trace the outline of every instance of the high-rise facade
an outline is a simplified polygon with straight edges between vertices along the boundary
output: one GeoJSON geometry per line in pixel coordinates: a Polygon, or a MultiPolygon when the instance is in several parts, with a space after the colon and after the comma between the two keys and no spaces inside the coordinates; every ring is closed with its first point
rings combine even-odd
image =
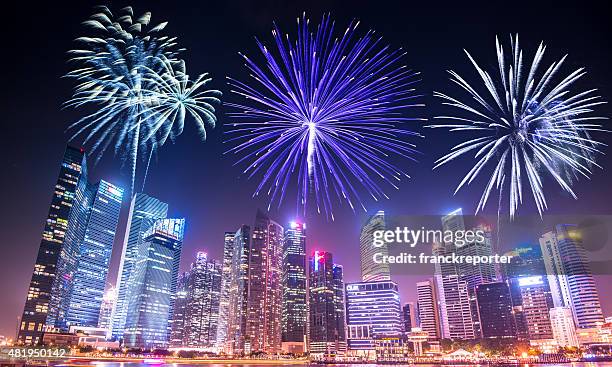
{"type": "Polygon", "coordinates": [[[309,334],[308,338],[310,354],[334,355],[346,350],[346,342],[345,327],[343,271],[341,266],[334,264],[332,254],[328,252],[315,251],[309,261],[309,334]]]}
{"type": "Polygon", "coordinates": [[[428,339],[433,340],[440,339],[441,335],[439,313],[436,284],[432,279],[416,283],[417,297],[417,303],[419,326],[421,330],[428,333],[428,339]]]}
{"type": "Polygon", "coordinates": [[[571,309],[568,307],[552,307],[549,312],[553,335],[553,336],[559,347],[576,347],[579,345],[572,313],[571,309]]]}
{"type": "Polygon", "coordinates": [[[381,231],[386,229],[385,211],[378,211],[374,216],[370,217],[364,226],[362,227],[360,235],[360,255],[361,273],[362,281],[369,281],[390,280],[390,269],[388,263],[376,263],[373,258],[376,253],[387,254],[387,246],[378,247],[374,246],[373,236],[375,231],[381,231]]]}
{"type": "Polygon", "coordinates": [[[232,262],[234,251],[234,242],[235,232],[225,232],[224,237],[222,273],[222,280],[220,300],[219,311],[219,320],[217,330],[217,340],[216,345],[218,351],[226,351],[227,334],[230,303],[230,287],[232,275],[232,262]]]}
{"type": "Polygon", "coordinates": [[[116,288],[110,287],[104,294],[102,304],[100,308],[100,312],[97,327],[107,330],[107,337],[110,337],[110,332],[112,320],[112,313],[116,302],[117,296],[116,288]]]}
{"type": "Polygon", "coordinates": [[[132,282],[134,274],[136,261],[142,255],[140,251],[146,249],[142,245],[144,233],[150,229],[155,221],[167,217],[168,209],[168,204],[163,202],[158,199],[143,193],[136,193],[132,198],[125,235],[122,248],[120,264],[117,282],[116,286],[118,293],[117,299],[112,319],[112,336],[118,339],[122,339],[125,325],[129,301],[135,284],[132,282]]]}
{"type": "Polygon", "coordinates": [[[177,286],[178,271],[184,232],[184,219],[158,219],[153,224],[151,228],[144,233],[143,239],[140,243],[139,255],[134,264],[134,273],[131,277],[131,288],[124,333],[124,345],[131,347],[150,348],[167,347],[170,334],[169,322],[172,318],[172,313],[177,286]]]}
{"type": "Polygon", "coordinates": [[[243,225],[234,234],[234,239],[230,281],[229,288],[229,300],[228,317],[226,339],[226,353],[234,355],[250,354],[250,346],[246,339],[247,309],[247,303],[249,295],[249,266],[251,235],[251,228],[247,225],[243,225]]]}
{"type": "Polygon", "coordinates": [[[307,292],[306,285],[307,281],[306,276],[306,227],[305,223],[294,222],[290,223],[288,227],[285,231],[283,253],[283,271],[282,282],[283,298],[282,321],[282,351],[288,353],[304,353],[306,349],[307,321],[307,292]]]}
{"type": "Polygon", "coordinates": [[[39,344],[44,331],[67,330],[71,321],[77,320],[91,326],[97,326],[108,266],[122,195],[122,189],[105,181],[93,186],[88,183],[85,154],[83,150],[68,146],[65,151],[44,229],[18,333],[18,341],[25,344],[39,344]]]}
{"type": "Polygon", "coordinates": [[[548,274],[555,307],[571,307],[576,326],[580,328],[592,328],[604,322],[599,296],[591,270],[589,266],[587,254],[583,244],[581,234],[577,226],[568,224],[558,224],[554,230],[545,234],[541,237],[540,242],[548,274]]]}
{"type": "Polygon", "coordinates": [[[402,317],[403,327],[405,332],[410,332],[413,327],[418,327],[417,318],[415,307],[414,303],[409,302],[402,305],[402,317]]]}
{"type": "Polygon", "coordinates": [[[171,335],[170,345],[174,347],[183,347],[212,350],[216,347],[222,276],[222,264],[209,258],[205,252],[198,252],[195,261],[189,270],[182,276],[177,289],[172,316],[171,335]]]}
{"type": "Polygon", "coordinates": [[[84,237],[79,246],[79,258],[75,276],[70,294],[70,299],[66,319],[67,326],[76,326],[97,327],[109,268],[111,255],[123,197],[123,189],[105,181],[101,180],[98,184],[89,187],[92,199],[87,218],[84,237]]]}
{"type": "Polygon", "coordinates": [[[483,338],[516,338],[516,330],[512,307],[510,292],[508,286],[505,282],[490,283],[477,285],[475,291],[479,320],[480,322],[481,334],[483,338]]]}
{"type": "Polygon", "coordinates": [[[546,277],[541,275],[537,275],[518,278],[518,285],[520,289],[522,301],[522,308],[527,329],[528,339],[532,340],[553,339],[552,325],[550,321],[548,295],[547,291],[548,287],[546,283],[546,277]]]}
{"type": "Polygon", "coordinates": [[[351,351],[371,351],[375,349],[375,341],[385,338],[401,336],[403,330],[400,299],[398,285],[392,281],[373,281],[369,282],[351,283],[346,284],[346,315],[348,347],[351,351]]]}
{"type": "Polygon", "coordinates": [[[262,352],[270,354],[281,352],[282,273],[283,233],[284,228],[269,218],[263,212],[258,211],[255,220],[255,224],[252,231],[251,245],[249,253],[249,263],[246,338],[249,343],[251,352],[262,352]]]}

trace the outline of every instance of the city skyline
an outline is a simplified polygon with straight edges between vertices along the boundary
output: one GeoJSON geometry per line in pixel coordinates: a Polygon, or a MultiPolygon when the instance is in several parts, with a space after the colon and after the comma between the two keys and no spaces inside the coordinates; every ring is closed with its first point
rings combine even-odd
{"type": "MultiPolygon", "coordinates": [[[[9,249],[0,262],[3,281],[0,291],[11,295],[2,306],[8,313],[0,322],[0,334],[13,335],[16,327],[16,318],[21,312],[26,293],[54,183],[57,179],[57,166],[67,141],[63,131],[77,114],[59,111],[60,101],[69,95],[69,85],[58,78],[65,71],[64,52],[70,48],[74,27],[91,12],[90,5],[79,5],[69,10],[34,9],[34,29],[51,29],[50,23],[58,27],[52,42],[41,45],[41,50],[24,50],[23,71],[13,73],[21,76],[33,73],[37,83],[48,96],[35,109],[25,108],[22,99],[9,99],[16,106],[8,120],[29,122],[8,127],[7,144],[2,147],[10,179],[2,183],[4,192],[11,193],[7,199],[8,211],[18,215],[7,215],[8,238],[3,248],[9,249]],[[60,16],[76,20],[58,25],[52,18],[60,16]],[[44,66],[35,59],[48,59],[44,66]]],[[[416,19],[417,26],[440,34],[415,37],[410,35],[411,30],[396,32],[387,20],[405,13],[402,6],[390,5],[391,9],[374,9],[358,2],[349,13],[340,6],[316,3],[311,6],[285,5],[278,9],[267,3],[262,10],[228,4],[214,5],[216,10],[235,13],[237,20],[226,27],[215,21],[209,27],[227,30],[227,39],[210,39],[211,46],[222,51],[217,56],[207,50],[194,35],[201,34],[189,25],[190,11],[163,8],[156,5],[133,4],[142,11],[151,6],[157,20],[168,20],[190,47],[186,57],[201,71],[210,69],[223,89],[224,63],[236,66],[240,61],[235,52],[252,46],[252,39],[243,34],[268,35],[273,18],[281,18],[283,23],[292,24],[294,17],[306,10],[316,19],[324,11],[330,10],[344,23],[355,17],[385,33],[393,44],[406,45],[411,52],[411,63],[424,72],[427,89],[433,89],[443,84],[444,75],[428,65],[430,57],[442,57],[439,48],[457,50],[448,58],[460,60],[462,44],[454,38],[472,37],[470,48],[489,45],[495,34],[504,36],[516,30],[511,14],[493,19],[480,18],[473,24],[455,20],[455,10],[472,20],[469,10],[447,9],[440,15],[452,31],[430,27],[424,20],[416,19]],[[226,43],[234,46],[223,48],[226,43]]],[[[250,223],[257,208],[266,208],[266,200],[251,197],[253,183],[231,168],[231,162],[222,158],[221,129],[214,129],[205,145],[185,133],[181,138],[186,144],[166,145],[152,168],[145,192],[171,205],[170,217],[187,217],[186,234],[180,270],[186,270],[195,252],[205,251],[218,261],[223,258],[224,231],[237,229],[242,223],[250,223]]],[[[442,214],[457,206],[472,213],[474,197],[469,192],[451,196],[453,183],[440,177],[459,175],[460,170],[445,169],[436,176],[429,174],[432,156],[428,153],[415,168],[414,178],[391,195],[392,200],[373,205],[368,213],[354,213],[345,206],[333,223],[311,211],[304,219],[296,215],[290,204],[268,213],[283,226],[295,219],[308,224],[307,256],[315,249],[332,252],[336,261],[344,266],[345,282],[360,281],[359,265],[354,255],[359,243],[359,231],[366,219],[378,210],[402,214],[442,214]]],[[[607,41],[598,31],[605,26],[589,20],[600,16],[596,9],[578,11],[585,19],[577,17],[581,30],[549,30],[535,24],[541,20],[534,14],[523,15],[526,29],[520,36],[531,51],[542,38],[547,39],[549,46],[571,52],[576,63],[587,65],[592,78],[601,81],[602,95],[610,95],[607,68],[593,46],[607,41]]],[[[584,213],[611,214],[609,204],[602,200],[611,184],[610,176],[600,171],[577,189],[580,200],[576,201],[559,192],[550,195],[550,213],[584,213]]],[[[129,187],[128,176],[114,159],[106,158],[99,165],[89,168],[93,181],[107,180],[121,187],[129,187]]],[[[416,300],[415,277],[401,277],[398,281],[403,302],[416,300]]],[[[114,248],[119,248],[123,241],[129,198],[124,198],[114,248]]],[[[572,11],[554,8],[553,13],[562,19],[577,20],[572,11]]],[[[113,253],[110,273],[117,274],[120,255],[113,253]]],[[[612,300],[602,298],[605,315],[612,311],[612,300]]],[[[610,292],[607,280],[597,284],[610,292]]],[[[423,13],[431,14],[432,10],[426,4],[423,13]]],[[[604,158],[603,165],[608,168],[610,158],[604,158]]],[[[431,133],[431,139],[439,139],[441,135],[431,133]]],[[[197,6],[191,13],[203,14],[197,6]]],[[[222,124],[230,120],[221,115],[222,124]]],[[[28,95],[23,91],[14,95],[28,95]]],[[[537,237],[530,242],[537,245],[537,237]]],[[[426,145],[425,153],[432,152],[426,145]]]]}

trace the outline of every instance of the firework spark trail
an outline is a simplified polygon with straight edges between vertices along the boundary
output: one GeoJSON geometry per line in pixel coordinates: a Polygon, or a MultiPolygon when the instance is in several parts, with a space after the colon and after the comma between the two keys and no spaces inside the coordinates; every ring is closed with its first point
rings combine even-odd
{"type": "Polygon", "coordinates": [[[562,78],[557,78],[566,56],[551,64],[542,74],[539,70],[546,47],[541,43],[526,74],[524,69],[523,56],[517,36],[511,39],[511,53],[509,62],[502,46],[496,38],[496,45],[499,80],[495,81],[487,71],[483,70],[469,53],[465,52],[485,86],[486,93],[480,93],[476,87],[450,69],[450,80],[466,92],[472,99],[466,102],[439,92],[433,94],[443,100],[443,104],[460,110],[462,114],[436,117],[436,119],[451,120],[450,124],[434,124],[430,128],[445,128],[453,132],[463,131],[474,135],[467,140],[453,147],[449,153],[437,160],[434,169],[452,162],[461,157],[473,155],[476,162],[456,188],[455,194],[464,186],[471,184],[480,174],[492,169],[486,185],[475,212],[483,210],[493,190],[497,190],[500,199],[507,191],[509,203],[509,214],[512,219],[523,200],[523,187],[527,184],[532,194],[540,217],[547,206],[544,190],[544,178],[549,175],[565,191],[577,198],[571,186],[578,177],[590,178],[592,166],[599,167],[595,159],[604,143],[594,140],[589,133],[595,131],[606,131],[598,121],[606,118],[593,115],[595,107],[604,103],[594,89],[575,93],[569,88],[586,73],[582,67],[562,78]]]}
{"type": "Polygon", "coordinates": [[[279,207],[286,196],[288,187],[297,184],[297,207],[306,210],[309,194],[314,195],[318,212],[324,212],[333,220],[333,197],[348,204],[354,211],[356,206],[366,209],[359,191],[363,190],[376,201],[387,197],[382,186],[390,186],[397,189],[401,179],[410,176],[390,162],[390,157],[413,159],[416,147],[406,140],[420,135],[403,126],[408,122],[423,119],[404,117],[403,110],[424,105],[413,100],[418,97],[414,90],[419,74],[398,63],[406,53],[381,44],[383,40],[370,30],[359,38],[356,33],[358,22],[352,22],[341,36],[335,37],[334,25],[329,16],[324,16],[320,24],[313,33],[305,16],[298,18],[298,35],[295,43],[274,24],[272,33],[275,43],[274,54],[258,39],[257,44],[267,63],[263,66],[241,54],[250,73],[251,84],[228,78],[232,92],[244,98],[246,104],[226,103],[235,109],[230,115],[236,121],[230,126],[228,142],[236,145],[227,151],[241,156],[235,164],[246,164],[244,171],[249,177],[262,176],[254,195],[264,192],[269,196],[269,208],[276,201],[279,207]]]}
{"type": "Polygon", "coordinates": [[[214,126],[216,120],[211,103],[217,103],[220,92],[199,90],[211,80],[204,74],[191,82],[185,71],[184,62],[176,57],[185,49],[178,48],[175,36],[171,38],[160,34],[168,22],[164,22],[150,28],[151,12],[136,18],[131,7],[123,8],[116,18],[107,7],[101,6],[84,24],[92,30],[93,36],[76,38],[81,48],[70,51],[70,61],[80,65],[65,75],[78,81],[72,98],[66,102],[64,106],[78,108],[90,105],[96,110],[86,115],[69,127],[73,132],[70,140],[83,136],[83,144],[91,143],[91,152],[97,152],[96,163],[113,144],[115,154],[120,154],[124,162],[129,162],[131,171],[131,192],[134,192],[138,158],[150,162],[152,156],[165,142],[168,137],[172,139],[182,133],[187,113],[196,120],[199,133],[204,140],[205,135],[204,125],[214,126]]]}

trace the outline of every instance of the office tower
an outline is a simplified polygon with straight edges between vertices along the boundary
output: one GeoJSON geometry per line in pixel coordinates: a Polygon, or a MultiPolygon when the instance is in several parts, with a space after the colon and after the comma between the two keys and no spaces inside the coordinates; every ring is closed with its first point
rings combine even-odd
{"type": "Polygon", "coordinates": [[[378,281],[372,282],[350,283],[346,285],[346,318],[348,333],[347,347],[352,351],[373,351],[375,347],[375,340],[391,337],[398,337],[402,335],[403,328],[401,315],[402,311],[399,295],[398,285],[392,281],[378,281]]]}
{"type": "Polygon", "coordinates": [[[310,354],[334,355],[346,349],[344,304],[342,267],[333,263],[332,253],[327,252],[315,251],[309,261],[309,338],[308,336],[310,354]]]}
{"type": "Polygon", "coordinates": [[[475,291],[479,318],[481,329],[481,334],[483,338],[516,338],[516,330],[512,310],[512,306],[510,292],[508,286],[505,282],[490,283],[477,285],[475,291]]]}
{"type": "Polygon", "coordinates": [[[225,232],[224,236],[223,259],[221,292],[219,310],[219,318],[217,332],[217,351],[224,351],[226,348],[228,321],[230,302],[230,288],[232,272],[232,261],[234,250],[234,232],[225,232]]]}
{"type": "Polygon", "coordinates": [[[403,330],[406,332],[410,332],[413,327],[418,327],[416,316],[417,316],[414,303],[410,302],[406,303],[402,306],[402,316],[403,330]]]}
{"type": "Polygon", "coordinates": [[[132,288],[130,292],[124,332],[124,344],[128,347],[150,348],[167,347],[169,334],[169,322],[172,318],[173,303],[176,291],[178,272],[184,232],[184,219],[157,219],[151,228],[145,232],[137,252],[139,255],[133,265],[134,269],[130,280],[132,288]]]}
{"type": "Polygon", "coordinates": [[[283,275],[282,279],[283,299],[282,322],[282,350],[286,353],[303,353],[306,351],[307,317],[306,266],[306,224],[293,221],[285,231],[283,254],[283,275]]]}
{"type": "Polygon", "coordinates": [[[554,230],[543,235],[540,240],[542,250],[555,307],[571,307],[576,326],[580,328],[592,328],[604,322],[598,292],[588,262],[587,254],[582,242],[581,233],[575,225],[559,224],[554,230]]]}
{"type": "Polygon", "coordinates": [[[113,313],[112,330],[112,334],[114,338],[122,339],[126,320],[127,311],[132,289],[136,285],[130,280],[134,274],[136,260],[140,257],[139,250],[144,249],[141,245],[143,241],[143,236],[146,231],[150,229],[156,219],[166,218],[168,210],[168,204],[146,194],[142,193],[136,193],[132,198],[123,244],[116,288],[118,292],[117,302],[113,313]]]}
{"type": "MultiPolygon", "coordinates": [[[[540,248],[540,246],[528,246],[517,247],[503,255],[510,257],[510,262],[507,264],[503,264],[502,272],[504,281],[508,284],[512,303],[517,335],[518,339],[528,339],[528,328],[523,309],[523,303],[521,289],[519,285],[519,279],[523,277],[541,276],[546,278],[546,271],[540,248]]],[[[550,292],[548,282],[544,282],[543,287],[549,308],[553,306],[552,298],[550,292]]]]}
{"type": "Polygon", "coordinates": [[[428,339],[433,340],[440,339],[441,337],[439,314],[437,295],[438,293],[435,287],[435,282],[431,279],[416,283],[417,293],[417,302],[419,325],[418,325],[423,331],[428,333],[428,339]]]}
{"type": "Polygon", "coordinates": [[[234,235],[234,239],[229,292],[229,303],[226,342],[227,353],[234,355],[250,354],[250,347],[246,342],[246,338],[247,304],[249,292],[248,286],[249,274],[250,243],[251,239],[251,227],[244,225],[238,229],[234,235]]]}
{"type": "Polygon", "coordinates": [[[44,228],[19,328],[18,341],[28,345],[40,343],[43,332],[47,329],[55,327],[64,316],[68,306],[69,294],[75,274],[78,254],[78,244],[84,233],[87,205],[86,199],[87,179],[87,174],[85,154],[84,150],[68,146],[64,154],[44,228]]]}
{"type": "Polygon", "coordinates": [[[171,347],[180,347],[184,344],[185,337],[186,309],[188,301],[187,295],[188,293],[187,289],[188,271],[178,275],[172,315],[170,336],[167,344],[171,347]]]}
{"type": "Polygon", "coordinates": [[[280,352],[281,348],[282,272],[283,227],[271,220],[262,212],[258,210],[252,233],[249,261],[247,314],[246,339],[249,343],[251,352],[261,352],[272,354],[280,352]]]}
{"type": "Polygon", "coordinates": [[[174,347],[183,347],[212,350],[216,345],[217,329],[219,314],[219,307],[221,287],[222,269],[221,264],[209,258],[205,252],[198,252],[195,261],[187,272],[182,276],[177,289],[172,318],[170,345],[174,347]]]}
{"type": "Polygon", "coordinates": [[[390,280],[390,269],[388,263],[378,263],[374,262],[373,257],[376,253],[388,254],[388,250],[387,246],[375,247],[373,243],[373,236],[375,231],[382,231],[386,229],[385,215],[384,211],[378,211],[374,216],[370,217],[366,224],[362,227],[360,235],[360,245],[361,273],[362,281],[369,281],[390,280]]]}
{"type": "Polygon", "coordinates": [[[102,304],[100,308],[100,311],[97,328],[107,329],[107,337],[110,337],[110,332],[112,320],[112,312],[114,308],[116,302],[117,296],[116,288],[110,287],[104,294],[102,304]]]}
{"type": "Polygon", "coordinates": [[[550,309],[549,314],[554,338],[556,341],[558,346],[563,347],[576,347],[579,345],[572,313],[571,308],[567,307],[555,307],[550,309]]]}
{"type": "Polygon", "coordinates": [[[123,195],[123,189],[102,180],[99,183],[88,188],[91,194],[92,200],[88,212],[84,238],[79,244],[79,256],[75,276],[69,297],[69,305],[66,314],[66,326],[74,326],[97,327],[109,268],[111,255],[120,212],[123,195]]]}
{"type": "Polygon", "coordinates": [[[549,313],[549,306],[547,294],[547,287],[545,277],[541,275],[518,278],[518,286],[520,287],[522,302],[522,306],[524,317],[527,326],[528,340],[552,339],[553,337],[549,313]]]}

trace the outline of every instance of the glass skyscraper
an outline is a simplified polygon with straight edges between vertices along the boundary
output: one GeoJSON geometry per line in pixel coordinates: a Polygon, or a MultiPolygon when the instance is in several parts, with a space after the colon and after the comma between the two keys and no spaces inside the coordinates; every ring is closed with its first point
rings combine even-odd
{"type": "Polygon", "coordinates": [[[346,314],[348,333],[348,348],[353,351],[366,351],[375,349],[375,340],[390,337],[400,337],[403,330],[400,300],[398,286],[394,281],[378,281],[370,282],[350,283],[346,285],[346,314]]]}
{"type": "Polygon", "coordinates": [[[510,293],[508,286],[505,282],[490,283],[477,285],[475,291],[477,302],[477,307],[481,330],[481,334],[483,338],[512,338],[516,337],[516,329],[512,309],[512,305],[510,293]]]}
{"type": "Polygon", "coordinates": [[[224,239],[222,273],[222,280],[219,313],[219,319],[217,331],[217,345],[218,351],[226,350],[227,335],[229,311],[230,307],[230,292],[232,273],[232,261],[234,250],[234,242],[235,232],[225,232],[224,239]]]}
{"type": "Polygon", "coordinates": [[[361,229],[360,238],[360,255],[361,273],[362,281],[369,281],[390,280],[390,269],[388,263],[378,263],[374,262],[373,257],[376,253],[380,253],[384,256],[388,252],[386,246],[376,247],[373,244],[373,235],[375,231],[382,231],[386,229],[385,215],[384,211],[378,211],[375,215],[371,217],[361,229]]]}
{"type": "Polygon", "coordinates": [[[240,355],[250,352],[250,346],[246,342],[247,303],[249,290],[248,286],[249,274],[249,263],[251,235],[251,228],[247,225],[242,225],[235,233],[233,239],[234,239],[230,281],[229,288],[229,303],[226,342],[226,352],[233,355],[240,355]]]}
{"type": "Polygon", "coordinates": [[[332,253],[315,250],[310,260],[309,265],[309,350],[311,354],[333,355],[346,350],[346,346],[343,275],[342,266],[333,263],[332,253]]]}
{"type": "Polygon", "coordinates": [[[69,305],[66,317],[67,326],[78,326],[97,327],[103,298],[112,250],[120,212],[123,195],[123,189],[103,180],[89,188],[92,198],[85,229],[84,239],[80,242],[79,251],[79,259],[76,273],[71,291],[69,305]]]}
{"type": "Polygon", "coordinates": [[[194,348],[212,350],[216,346],[217,330],[219,315],[219,307],[221,287],[221,273],[222,267],[220,263],[208,258],[206,252],[198,252],[195,263],[192,263],[190,270],[183,275],[178,289],[175,303],[171,328],[171,339],[170,346],[194,348]]]}
{"type": "Polygon", "coordinates": [[[164,348],[168,346],[168,339],[170,335],[169,322],[172,318],[172,313],[177,284],[178,273],[184,230],[184,219],[158,219],[144,235],[139,247],[138,256],[134,264],[134,272],[131,280],[129,300],[124,332],[124,345],[128,347],[151,348],[164,348]]]}
{"type": "Polygon", "coordinates": [[[282,348],[284,352],[291,353],[304,353],[306,346],[307,324],[307,318],[306,259],[306,225],[303,223],[291,222],[289,226],[285,231],[283,258],[283,277],[282,281],[283,287],[282,333],[282,348]]]}
{"type": "Polygon", "coordinates": [[[440,320],[436,287],[433,279],[416,283],[417,293],[417,307],[419,326],[423,331],[428,333],[428,339],[431,340],[441,339],[440,320]]]}
{"type": "Polygon", "coordinates": [[[156,219],[167,218],[168,204],[163,202],[158,199],[143,193],[137,193],[132,197],[127,226],[123,243],[121,258],[116,288],[118,293],[115,308],[113,312],[112,323],[112,334],[114,338],[122,339],[126,320],[127,309],[133,285],[130,281],[134,273],[136,260],[138,258],[144,233],[151,228],[156,219]]]}
{"type": "Polygon", "coordinates": [[[84,232],[84,222],[84,212],[86,208],[83,202],[83,197],[87,186],[85,154],[83,150],[68,146],[62,160],[59,175],[52,198],[30,284],[18,333],[18,341],[25,344],[38,344],[45,329],[54,327],[57,321],[66,310],[66,303],[76,268],[79,232],[84,232]]]}

